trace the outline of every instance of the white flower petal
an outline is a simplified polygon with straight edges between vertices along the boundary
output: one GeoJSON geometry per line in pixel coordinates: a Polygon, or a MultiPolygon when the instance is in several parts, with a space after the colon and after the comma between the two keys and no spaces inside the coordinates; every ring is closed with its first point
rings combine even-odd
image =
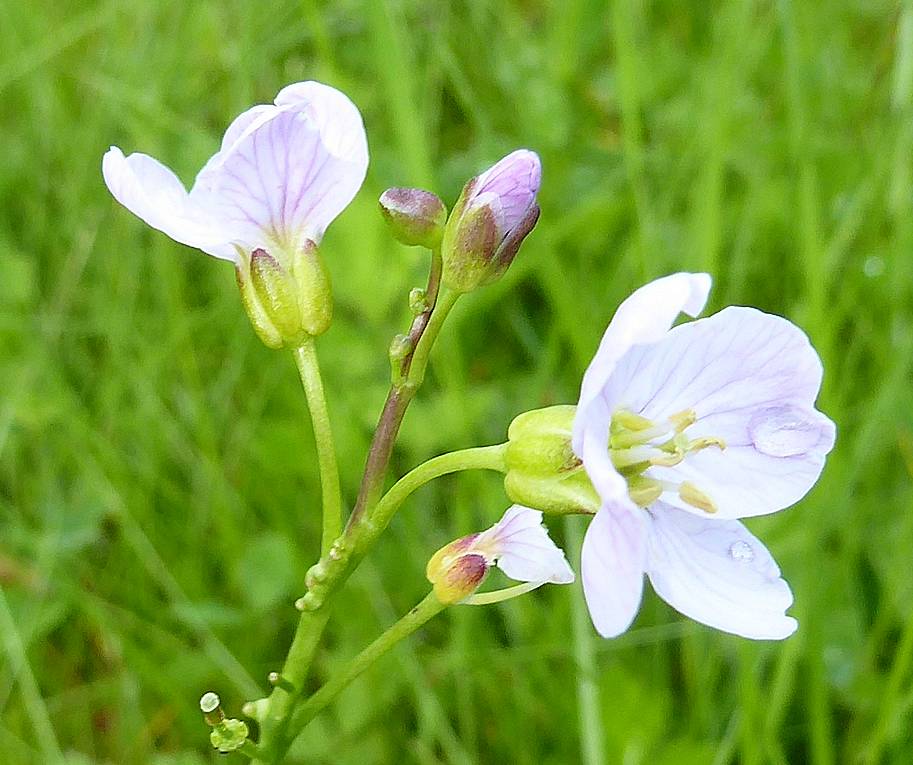
{"type": "Polygon", "coordinates": [[[206,211],[193,203],[182,183],[172,171],[148,155],[135,153],[126,157],[118,147],[111,147],[104,156],[102,166],[104,180],[115,199],[147,224],[183,244],[204,250],[217,257],[229,260],[235,260],[235,253],[212,223],[206,211]]]}
{"type": "MultiPolygon", "coordinates": [[[[674,483],[686,480],[695,484],[717,504],[719,518],[748,517],[777,511],[800,500],[817,481],[834,441],[834,424],[813,407],[823,377],[820,359],[803,332],[788,320],[745,307],[730,307],[710,317],[675,327],[662,342],[632,351],[618,365],[606,388],[620,404],[657,422],[686,409],[694,409],[698,419],[687,431],[689,438],[716,437],[726,440],[726,450],[711,448],[690,455],[674,468],[650,468],[649,475],[674,483]]],[[[693,512],[703,513],[682,502],[674,491],[663,494],[664,501],[693,512]]]]}
{"type": "Polygon", "coordinates": [[[702,519],[658,502],[651,509],[647,572],[656,593],[682,614],[714,628],[752,639],[784,639],[797,629],[797,621],[784,612],[794,602],[789,586],[780,576],[779,568],[767,549],[740,522],[702,519]]]}
{"type": "Polygon", "coordinates": [[[542,512],[518,505],[512,505],[499,522],[478,536],[472,543],[473,548],[491,552],[497,566],[508,576],[518,581],[564,584],[573,582],[575,578],[562,550],[555,545],[542,523],[542,512]]]}
{"type": "Polygon", "coordinates": [[[634,620],[642,598],[644,572],[646,567],[646,532],[643,512],[624,506],[613,507],[605,506],[595,516],[585,535],[581,556],[581,573],[586,601],[594,626],[603,637],[614,637],[626,631],[634,620]]]}
{"type": "MultiPolygon", "coordinates": [[[[268,121],[278,110],[274,105],[257,104],[236,117],[225,131],[221,145],[220,152],[228,151],[249,129],[253,129],[256,125],[268,121]]],[[[218,153],[214,158],[219,157],[218,153]]]]}
{"type": "Polygon", "coordinates": [[[199,175],[190,195],[193,200],[213,213],[235,240],[249,249],[261,247],[273,252],[299,248],[306,238],[319,243],[327,226],[350,202],[363,182],[367,167],[367,153],[363,127],[356,109],[346,97],[330,88],[315,85],[303,92],[316,94],[313,100],[286,101],[279,107],[269,107],[254,116],[234,143],[210,162],[199,175]],[[348,109],[336,110],[340,99],[348,105],[348,109]],[[327,91],[332,91],[338,98],[327,98],[327,91]]]}
{"type": "Polygon", "coordinates": [[[676,273],[653,281],[637,290],[620,305],[605,332],[595,355],[584,375],[573,430],[573,443],[576,454],[582,457],[583,432],[595,418],[589,407],[601,395],[610,410],[616,409],[615,401],[604,394],[604,389],[618,363],[635,345],[656,343],[662,339],[680,313],[696,316],[704,307],[712,281],[708,274],[676,273]]]}
{"type": "Polygon", "coordinates": [[[611,416],[605,401],[601,398],[596,398],[589,406],[587,427],[583,430],[580,445],[574,448],[578,456],[583,461],[586,472],[603,503],[614,504],[628,502],[628,489],[626,479],[614,468],[608,448],[610,432],[611,416]]]}
{"type": "Polygon", "coordinates": [[[285,87],[276,95],[275,104],[280,107],[304,111],[320,132],[323,144],[329,152],[357,166],[366,168],[368,163],[368,149],[364,126],[360,112],[353,102],[341,91],[318,82],[308,81],[291,84],[285,87]]]}

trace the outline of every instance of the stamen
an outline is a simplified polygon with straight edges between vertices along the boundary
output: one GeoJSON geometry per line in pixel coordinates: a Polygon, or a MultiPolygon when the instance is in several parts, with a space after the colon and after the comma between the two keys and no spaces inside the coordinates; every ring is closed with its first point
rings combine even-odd
{"type": "Polygon", "coordinates": [[[619,469],[635,465],[641,465],[648,466],[654,458],[660,456],[661,452],[654,448],[643,446],[635,446],[631,448],[619,449],[610,449],[610,455],[614,466],[619,469]]]}
{"type": "Polygon", "coordinates": [[[727,445],[724,439],[716,437],[699,437],[688,442],[687,451],[690,452],[695,452],[712,447],[716,447],[723,451],[727,445]]]}
{"type": "Polygon", "coordinates": [[[536,589],[546,583],[544,582],[528,582],[502,589],[484,593],[471,595],[459,602],[459,604],[474,605],[486,605],[500,602],[514,598],[536,589]]]}
{"type": "Polygon", "coordinates": [[[713,514],[717,512],[718,508],[714,501],[705,493],[700,490],[691,481],[685,481],[680,484],[678,488],[679,497],[686,503],[703,511],[709,514],[713,514]]]}
{"type": "Polygon", "coordinates": [[[676,433],[681,433],[688,427],[696,422],[697,418],[695,411],[692,409],[686,409],[669,417],[669,421],[673,426],[676,433]]]}
{"type": "Polygon", "coordinates": [[[675,450],[671,452],[665,452],[650,459],[650,465],[670,467],[680,464],[684,460],[686,453],[682,448],[675,448],[675,450]]]}
{"type": "Polygon", "coordinates": [[[640,507],[647,507],[657,500],[662,494],[664,490],[663,483],[657,480],[642,476],[637,476],[629,479],[629,488],[628,492],[631,500],[640,507]]]}

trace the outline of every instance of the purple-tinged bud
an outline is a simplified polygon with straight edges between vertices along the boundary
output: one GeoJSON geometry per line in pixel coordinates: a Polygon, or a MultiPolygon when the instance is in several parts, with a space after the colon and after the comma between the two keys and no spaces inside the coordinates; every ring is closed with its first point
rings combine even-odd
{"type": "Polygon", "coordinates": [[[426,568],[426,576],[432,584],[435,595],[440,602],[446,605],[457,603],[469,596],[481,585],[491,565],[482,552],[474,550],[472,545],[480,534],[472,534],[450,543],[436,552],[429,561],[426,568]]]}
{"type": "Polygon", "coordinates": [[[510,265],[522,242],[535,226],[540,214],[536,199],[541,179],[541,165],[538,155],[528,150],[516,150],[465,185],[445,228],[442,245],[444,285],[458,292],[466,292],[499,279],[510,265]]]}
{"type": "Polygon", "coordinates": [[[398,187],[388,189],[379,197],[380,210],[388,224],[394,237],[401,243],[411,246],[422,246],[433,249],[439,246],[447,219],[447,210],[440,198],[430,192],[419,189],[398,187]]]}

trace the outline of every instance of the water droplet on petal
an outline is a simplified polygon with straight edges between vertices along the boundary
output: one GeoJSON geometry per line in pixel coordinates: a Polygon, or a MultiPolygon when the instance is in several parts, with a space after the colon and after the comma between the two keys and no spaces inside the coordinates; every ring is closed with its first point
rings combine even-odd
{"type": "Polygon", "coordinates": [[[754,551],[750,544],[742,540],[738,540],[730,545],[729,550],[729,556],[734,560],[741,563],[749,563],[754,559],[755,555],[754,551]]]}
{"type": "Polygon", "coordinates": [[[790,405],[784,405],[763,410],[755,414],[748,425],[748,432],[753,444],[758,451],[773,457],[788,457],[806,454],[815,448],[823,438],[825,425],[815,412],[790,405]]]}

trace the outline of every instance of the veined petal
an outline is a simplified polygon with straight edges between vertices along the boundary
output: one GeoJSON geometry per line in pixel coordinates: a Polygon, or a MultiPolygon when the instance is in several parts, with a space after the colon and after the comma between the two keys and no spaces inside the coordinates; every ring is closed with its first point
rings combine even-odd
{"type": "Polygon", "coordinates": [[[615,637],[628,629],[636,616],[642,597],[647,545],[644,512],[621,505],[616,507],[605,506],[596,514],[585,535],[581,556],[581,573],[586,601],[594,626],[603,637],[615,637]]]}
{"type": "Polygon", "coordinates": [[[341,91],[318,82],[307,81],[287,85],[276,95],[275,104],[280,107],[304,111],[320,132],[322,142],[329,152],[358,166],[368,167],[368,149],[364,126],[360,112],[353,102],[341,91]]]}
{"type": "Polygon", "coordinates": [[[111,147],[103,157],[102,170],[105,183],[117,201],[149,225],[180,243],[204,250],[210,254],[223,259],[235,260],[235,252],[231,246],[227,245],[206,211],[193,203],[182,183],[172,171],[150,156],[138,152],[127,156],[117,147],[111,147]]]}
{"type": "Polygon", "coordinates": [[[539,511],[518,505],[512,505],[499,522],[475,538],[471,545],[472,549],[486,552],[506,575],[518,581],[564,584],[573,582],[575,578],[562,550],[554,544],[542,522],[543,514],[539,511]]]}
{"type": "Polygon", "coordinates": [[[367,146],[360,115],[352,103],[341,93],[319,83],[299,83],[283,90],[277,98],[277,107],[257,106],[237,118],[226,134],[222,149],[201,171],[190,194],[192,200],[218,220],[230,239],[248,249],[263,248],[274,253],[301,247],[306,239],[319,243],[327,226],[351,201],[363,182],[367,167],[367,146]]]}
{"type": "Polygon", "coordinates": [[[620,360],[635,346],[656,343],[662,339],[680,313],[696,316],[704,307],[712,281],[708,274],[676,273],[656,280],[638,289],[620,305],[605,332],[595,355],[584,375],[573,430],[573,443],[575,451],[582,459],[583,433],[593,420],[595,414],[589,410],[594,401],[602,395],[609,413],[616,408],[616,402],[604,390],[620,360]]]}
{"type": "MultiPolygon", "coordinates": [[[[691,454],[676,467],[651,467],[648,475],[670,482],[691,481],[718,506],[718,518],[747,517],[775,512],[800,500],[817,481],[835,437],[834,423],[813,408],[823,378],[820,360],[805,334],[788,320],[745,307],[730,307],[710,317],[675,327],[659,344],[636,349],[620,362],[607,388],[623,407],[657,421],[690,408],[698,418],[687,430],[688,438],[713,437],[724,439],[726,449],[710,448],[691,454]]],[[[704,513],[683,502],[673,490],[663,494],[664,501],[691,512],[704,513]]]]}
{"type": "Polygon", "coordinates": [[[487,204],[492,207],[500,234],[504,237],[524,219],[529,209],[535,202],[541,180],[541,163],[537,153],[524,149],[516,150],[476,177],[472,198],[467,209],[487,204]]]}
{"type": "Polygon", "coordinates": [[[779,568],[767,549],[740,522],[702,519],[658,502],[648,511],[651,518],[648,549],[647,573],[656,592],[679,612],[711,627],[752,639],[784,639],[797,629],[797,621],[784,613],[793,601],[789,586],[780,576],[779,568]]]}

